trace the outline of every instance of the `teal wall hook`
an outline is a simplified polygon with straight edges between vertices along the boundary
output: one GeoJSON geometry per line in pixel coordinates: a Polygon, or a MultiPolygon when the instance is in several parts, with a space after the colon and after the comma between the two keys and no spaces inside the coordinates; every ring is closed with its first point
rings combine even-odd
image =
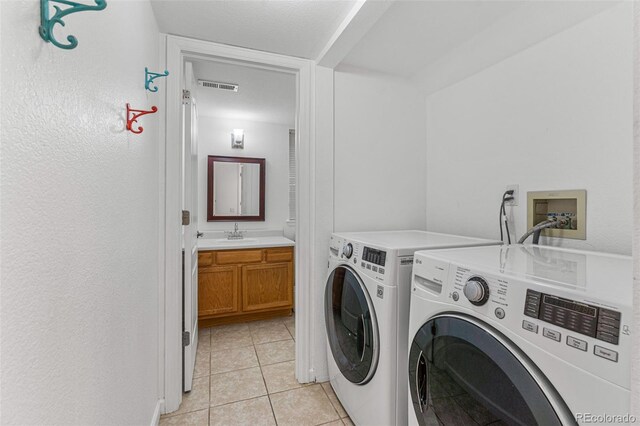
{"type": "Polygon", "coordinates": [[[71,35],[67,36],[68,44],[62,44],[54,37],[53,30],[55,25],[65,26],[65,22],[63,22],[63,18],[72,13],[93,10],[97,11],[105,9],[107,5],[105,0],[93,0],[96,5],[91,5],[83,4],[68,0],[40,0],[41,8],[41,23],[39,29],[39,34],[46,42],[50,42],[54,45],[62,49],[72,49],[76,47],[78,43],[77,37],[71,35]],[[71,6],[62,10],[58,5],[52,5],[55,12],[52,18],[50,15],[50,3],[55,3],[71,6]]]}
{"type": "Polygon", "coordinates": [[[164,73],[157,73],[149,72],[148,68],[146,66],[145,69],[145,89],[151,92],[157,92],[159,88],[155,85],[152,87],[150,87],[151,83],[156,79],[161,77],[165,77],[169,75],[169,71],[165,69],[164,73]]]}

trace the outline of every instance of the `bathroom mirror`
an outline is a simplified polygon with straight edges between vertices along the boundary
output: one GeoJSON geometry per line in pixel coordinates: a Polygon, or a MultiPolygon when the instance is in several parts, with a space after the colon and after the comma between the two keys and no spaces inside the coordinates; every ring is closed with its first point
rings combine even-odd
{"type": "Polygon", "coordinates": [[[208,156],[208,185],[207,208],[207,221],[265,221],[265,159],[261,158],[232,157],[220,156],[208,156]]]}

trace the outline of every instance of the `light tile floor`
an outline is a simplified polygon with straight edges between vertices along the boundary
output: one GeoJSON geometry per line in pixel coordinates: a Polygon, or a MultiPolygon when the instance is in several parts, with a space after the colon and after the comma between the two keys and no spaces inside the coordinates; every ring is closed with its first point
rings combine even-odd
{"type": "Polygon", "coordinates": [[[161,417],[160,425],[211,426],[272,425],[322,425],[333,426],[353,424],[338,400],[329,383],[315,384],[299,384],[294,377],[295,355],[295,324],[293,316],[247,323],[226,325],[200,330],[192,392],[185,394],[179,410],[161,417]]]}

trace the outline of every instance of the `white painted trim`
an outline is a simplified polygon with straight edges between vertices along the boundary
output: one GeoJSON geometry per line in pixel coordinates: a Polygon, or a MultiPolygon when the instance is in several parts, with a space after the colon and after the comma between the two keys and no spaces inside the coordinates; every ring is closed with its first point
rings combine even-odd
{"type": "Polygon", "coordinates": [[[313,337],[313,346],[310,348],[313,370],[310,374],[318,381],[324,381],[328,380],[327,359],[327,345],[324,316],[324,290],[326,283],[330,236],[334,229],[334,74],[333,69],[315,66],[315,82],[316,90],[314,100],[315,134],[314,144],[315,148],[313,167],[313,180],[315,203],[313,210],[313,243],[310,254],[312,267],[310,274],[312,278],[311,292],[309,298],[311,306],[309,331],[313,337]]]}
{"type": "MultiPolygon", "coordinates": [[[[158,187],[159,195],[158,199],[159,205],[158,237],[159,241],[158,254],[159,265],[158,276],[158,377],[158,383],[157,396],[162,402],[162,407],[164,407],[165,364],[165,254],[165,231],[166,227],[165,220],[165,138],[165,128],[162,124],[166,123],[166,98],[161,96],[158,99],[158,107],[159,121],[161,124],[158,129],[158,187]]],[[[158,60],[159,64],[166,64],[166,37],[163,35],[159,35],[159,51],[158,60]]]]}
{"type": "Polygon", "coordinates": [[[295,300],[296,312],[296,377],[298,381],[305,383],[316,380],[313,374],[311,321],[312,309],[312,292],[311,285],[314,281],[312,273],[311,261],[313,253],[314,242],[313,235],[315,204],[314,192],[315,134],[314,128],[313,101],[315,93],[314,74],[315,69],[309,61],[304,66],[300,67],[297,77],[298,93],[297,97],[296,138],[296,174],[297,178],[296,187],[296,239],[295,254],[296,266],[295,270],[296,284],[295,300]]]}
{"type": "Polygon", "coordinates": [[[181,166],[182,156],[180,130],[182,59],[179,45],[170,37],[166,37],[166,69],[171,71],[166,80],[166,94],[165,109],[166,113],[164,186],[165,190],[165,227],[163,231],[165,246],[164,254],[165,278],[164,284],[165,304],[163,308],[165,329],[164,399],[166,412],[171,412],[178,409],[182,399],[182,362],[181,339],[182,326],[181,309],[182,296],[181,281],[181,208],[181,166]]]}
{"type": "Polygon", "coordinates": [[[165,412],[175,411],[179,407],[182,397],[181,368],[181,303],[180,222],[181,196],[180,173],[181,156],[180,143],[180,94],[184,59],[196,57],[215,60],[240,62],[248,66],[267,67],[295,74],[297,83],[297,99],[296,136],[299,183],[297,187],[296,260],[296,378],[302,382],[314,381],[312,358],[313,337],[310,318],[313,296],[311,286],[315,283],[310,262],[314,253],[314,218],[315,206],[314,175],[315,135],[313,103],[315,92],[314,76],[315,64],[308,60],[263,52],[165,34],[166,46],[166,68],[171,72],[166,79],[166,87],[164,143],[164,160],[162,172],[164,194],[161,215],[165,217],[162,232],[164,264],[162,290],[164,301],[161,311],[165,342],[163,372],[164,381],[163,396],[165,400],[165,412]]]}
{"type": "Polygon", "coordinates": [[[335,68],[348,54],[373,26],[384,14],[393,3],[393,1],[358,0],[335,32],[329,40],[319,55],[316,62],[320,66],[331,68],[335,68]]]}
{"type": "Polygon", "coordinates": [[[150,425],[151,426],[157,426],[159,423],[163,405],[163,400],[159,399],[157,402],[152,419],[150,425]]]}

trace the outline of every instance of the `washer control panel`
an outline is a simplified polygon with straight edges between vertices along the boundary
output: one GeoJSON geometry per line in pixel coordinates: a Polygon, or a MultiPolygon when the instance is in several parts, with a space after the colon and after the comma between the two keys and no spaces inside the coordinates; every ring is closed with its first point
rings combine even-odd
{"type": "Polygon", "coordinates": [[[364,246],[362,257],[362,260],[379,266],[384,267],[386,262],[386,252],[381,250],[374,249],[366,246],[364,246]]]}
{"type": "Polygon", "coordinates": [[[330,255],[334,258],[336,258],[342,262],[346,262],[363,273],[374,278],[379,281],[383,282],[388,273],[387,269],[392,268],[392,263],[387,261],[387,252],[362,245],[361,243],[332,235],[330,242],[330,255]],[[384,264],[388,264],[386,269],[384,264]]]}
{"type": "Polygon", "coordinates": [[[525,315],[605,342],[617,345],[619,344],[621,313],[611,310],[528,289],[525,302],[524,311],[525,315]]]}
{"type": "Polygon", "coordinates": [[[343,246],[343,248],[342,253],[344,257],[348,258],[347,259],[351,258],[351,257],[353,253],[353,245],[350,243],[348,243],[343,246]]]}
{"type": "Polygon", "coordinates": [[[482,278],[478,276],[475,276],[468,279],[464,286],[463,291],[464,295],[471,303],[477,306],[482,306],[487,302],[489,298],[490,290],[488,285],[486,281],[482,278]]]}
{"type": "Polygon", "coordinates": [[[447,251],[416,252],[412,274],[411,305],[410,316],[427,316],[427,310],[416,311],[412,308],[416,305],[438,312],[459,312],[482,320],[506,335],[526,351],[534,347],[536,356],[551,355],[604,380],[626,389],[630,386],[629,374],[632,328],[627,322],[632,318],[631,304],[615,293],[610,297],[596,292],[590,293],[568,286],[554,286],[545,281],[500,272],[496,269],[480,268],[471,265],[449,262],[447,251]]]}
{"type": "Polygon", "coordinates": [[[480,311],[485,313],[494,312],[497,307],[502,308],[494,318],[502,319],[505,317],[508,307],[507,295],[509,286],[507,280],[502,277],[497,277],[486,274],[479,274],[475,271],[461,267],[456,267],[453,279],[453,290],[450,294],[451,299],[456,302],[460,299],[467,302],[476,307],[485,307],[480,311]]]}

